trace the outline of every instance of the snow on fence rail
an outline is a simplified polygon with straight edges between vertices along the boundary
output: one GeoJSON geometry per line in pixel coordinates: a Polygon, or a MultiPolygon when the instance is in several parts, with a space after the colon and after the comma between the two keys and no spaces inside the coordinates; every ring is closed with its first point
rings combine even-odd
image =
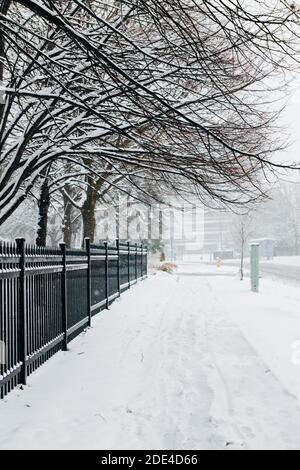
{"type": "Polygon", "coordinates": [[[14,243],[0,243],[0,341],[1,349],[0,372],[0,398],[2,398],[19,384],[26,384],[27,377],[59,350],[67,350],[68,343],[83,331],[86,327],[91,325],[92,317],[111,304],[120,294],[138,281],[147,277],[147,249],[141,245],[117,242],[113,247],[105,243],[99,246],[92,245],[87,238],[85,250],[66,249],[65,244],[61,244],[59,249],[42,248],[26,245],[25,239],[19,239],[14,243]]]}

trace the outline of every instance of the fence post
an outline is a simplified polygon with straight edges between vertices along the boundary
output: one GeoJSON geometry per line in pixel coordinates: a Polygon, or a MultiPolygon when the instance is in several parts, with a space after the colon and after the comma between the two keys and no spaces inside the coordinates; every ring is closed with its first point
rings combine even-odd
{"type": "Polygon", "coordinates": [[[143,242],[141,245],[141,280],[143,277],[143,242]]]}
{"type": "Polygon", "coordinates": [[[117,253],[118,257],[117,266],[117,286],[119,294],[119,297],[121,294],[121,289],[120,284],[121,286],[120,275],[120,242],[118,238],[116,241],[117,253]]]}
{"type": "Polygon", "coordinates": [[[135,249],[136,247],[135,254],[135,275],[136,281],[137,283],[138,275],[138,268],[137,264],[138,256],[138,243],[135,243],[135,249]]]}
{"type": "Polygon", "coordinates": [[[128,261],[127,259],[128,263],[128,288],[132,287],[130,285],[130,242],[127,243],[128,249],[128,261]]]}
{"type": "Polygon", "coordinates": [[[145,277],[147,278],[148,276],[148,247],[146,247],[145,259],[146,261],[146,267],[145,271],[146,271],[145,277]]]}
{"type": "Polygon", "coordinates": [[[62,261],[63,267],[61,281],[61,290],[62,312],[62,332],[64,336],[63,341],[62,348],[63,352],[68,350],[68,327],[67,296],[67,269],[66,248],[66,244],[61,242],[60,246],[62,255],[62,261]]]}
{"type": "Polygon", "coordinates": [[[19,297],[19,322],[20,348],[20,361],[22,364],[20,374],[20,383],[26,386],[27,380],[27,326],[26,303],[26,286],[25,271],[26,267],[25,250],[25,239],[20,238],[16,240],[17,248],[18,255],[20,256],[20,268],[19,291],[18,295],[19,297]]]}
{"type": "Polygon", "coordinates": [[[108,242],[104,242],[105,250],[105,287],[106,303],[106,307],[108,310],[109,306],[109,270],[108,251],[108,242]]]}
{"type": "Polygon", "coordinates": [[[90,238],[85,238],[85,244],[87,256],[87,304],[87,308],[88,326],[91,327],[92,320],[91,307],[91,243],[90,238]]]}

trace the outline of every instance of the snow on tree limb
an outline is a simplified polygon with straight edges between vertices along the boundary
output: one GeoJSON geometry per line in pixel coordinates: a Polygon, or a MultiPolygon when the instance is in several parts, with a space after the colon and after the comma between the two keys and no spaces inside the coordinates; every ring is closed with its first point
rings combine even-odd
{"type": "Polygon", "coordinates": [[[86,170],[85,159],[89,159],[92,174],[109,163],[126,176],[120,180],[120,190],[125,181],[137,187],[138,182],[127,175],[143,169],[145,179],[150,178],[162,180],[166,187],[179,188],[184,180],[204,201],[210,198],[237,205],[255,201],[264,195],[264,172],[269,169],[292,167],[292,163],[272,162],[272,154],[285,145],[274,132],[277,113],[269,104],[272,99],[271,80],[276,80],[276,94],[285,93],[284,71],[300,58],[296,55],[298,42],[297,9],[292,9],[282,0],[276,9],[273,3],[253,2],[258,7],[248,7],[248,2],[169,0],[158,3],[151,0],[123,1],[72,0],[68,1],[18,0],[13,3],[0,1],[1,48],[6,66],[2,73],[6,86],[5,104],[1,108],[0,146],[0,223],[6,219],[39,181],[39,177],[48,165],[67,161],[86,170]]]}

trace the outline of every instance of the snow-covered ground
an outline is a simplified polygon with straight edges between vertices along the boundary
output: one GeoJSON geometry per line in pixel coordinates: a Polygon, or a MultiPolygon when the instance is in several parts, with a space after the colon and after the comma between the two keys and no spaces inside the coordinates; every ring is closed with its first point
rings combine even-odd
{"type": "MultiPolygon", "coordinates": [[[[277,256],[270,260],[262,259],[261,262],[265,264],[279,265],[288,266],[295,266],[300,267],[300,256],[277,256]]],[[[223,260],[222,263],[226,264],[231,263],[232,263],[232,260],[223,260]]],[[[250,258],[249,257],[245,257],[245,263],[249,263],[250,262],[250,258]]],[[[240,260],[236,260],[237,264],[240,260]]]]}
{"type": "MultiPolygon", "coordinates": [[[[272,260],[260,259],[260,273],[262,277],[264,277],[275,280],[287,281],[290,283],[292,283],[299,288],[300,278],[300,256],[294,256],[290,257],[276,257],[272,260]]],[[[227,266],[234,266],[238,267],[240,265],[240,261],[237,259],[235,260],[226,260],[222,261],[222,265],[227,266]]],[[[244,265],[246,269],[246,275],[249,270],[249,266],[250,262],[249,258],[245,258],[244,265]]]]}
{"type": "Polygon", "coordinates": [[[268,261],[268,263],[273,264],[279,264],[287,266],[296,266],[300,267],[300,256],[279,256],[281,257],[276,257],[271,260],[268,261]]]}
{"type": "Polygon", "coordinates": [[[107,311],[95,318],[92,328],[71,343],[69,352],[58,354],[29,378],[29,385],[24,391],[16,390],[0,402],[0,448],[104,449],[300,449],[300,368],[297,351],[300,334],[300,293],[295,287],[275,281],[263,280],[260,294],[249,293],[249,278],[241,283],[235,275],[237,268],[228,266],[214,267],[191,262],[181,265],[176,275],[161,273],[154,275],[128,292],[107,311]]]}

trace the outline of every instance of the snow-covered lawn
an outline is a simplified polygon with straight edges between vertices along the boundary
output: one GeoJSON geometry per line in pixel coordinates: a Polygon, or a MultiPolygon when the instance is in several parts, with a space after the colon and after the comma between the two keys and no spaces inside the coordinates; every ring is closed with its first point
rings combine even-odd
{"type": "Polygon", "coordinates": [[[296,341],[300,340],[300,293],[296,288],[270,280],[263,280],[260,294],[249,293],[249,278],[242,283],[233,275],[237,268],[225,267],[220,269],[194,263],[182,265],[175,276],[162,273],[154,275],[128,292],[108,310],[94,319],[93,328],[70,343],[70,352],[58,354],[29,378],[29,385],[24,391],[16,390],[0,402],[0,448],[103,449],[300,449],[300,397],[300,367],[295,360],[296,341]]]}

